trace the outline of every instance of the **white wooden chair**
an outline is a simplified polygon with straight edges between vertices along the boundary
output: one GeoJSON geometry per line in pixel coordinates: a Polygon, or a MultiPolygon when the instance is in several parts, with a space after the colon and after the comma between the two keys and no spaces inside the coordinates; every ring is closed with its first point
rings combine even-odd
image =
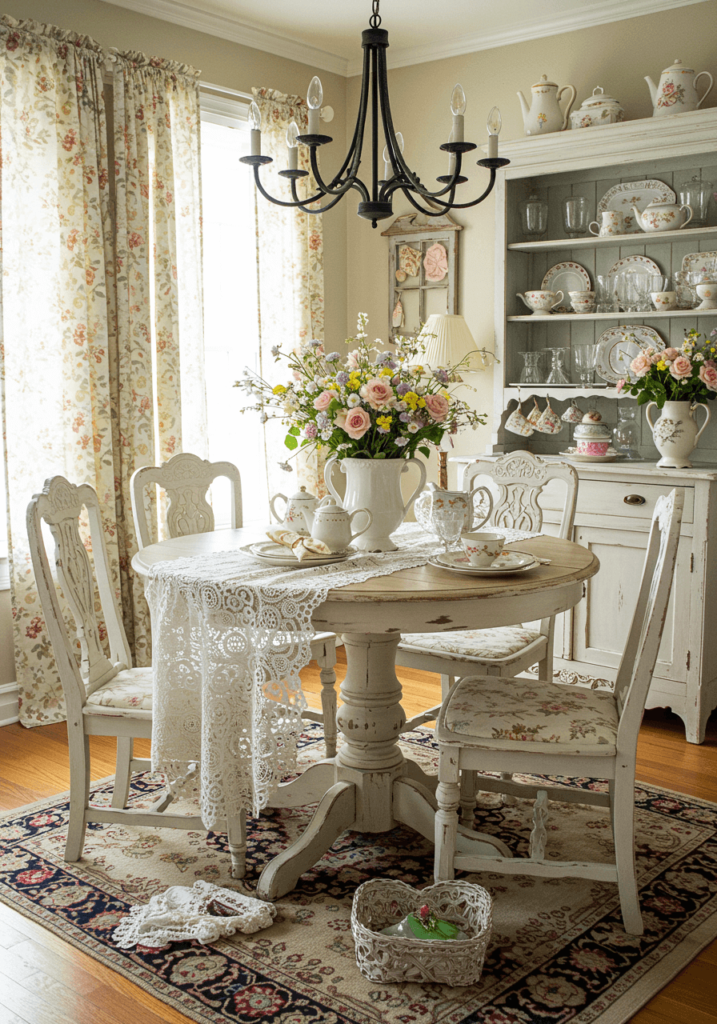
{"type": "MultiPolygon", "coordinates": [[[[217,477],[227,477],[231,484],[231,529],[242,527],[241,479],[238,468],[229,462],[208,462],[191,453],[180,453],[160,466],[143,467],[135,471],[130,482],[133,517],[140,550],[153,542],[150,530],[146,488],[150,485],[158,485],[164,490],[169,502],[166,517],[169,536],[174,537],[210,532],[216,528],[213,511],[207,499],[207,491],[217,477]]],[[[332,633],[320,633],[313,637],[311,645],[312,657],[320,667],[322,711],[306,709],[302,712],[302,718],[323,724],[326,756],[336,756],[337,730],[336,719],[337,705],[336,688],[336,636],[332,633]]]]}
{"type": "MultiPolygon", "coordinates": [[[[166,809],[173,799],[168,790],[147,811],[126,808],[132,771],[151,771],[150,760],[133,758],[133,739],[152,737],[152,668],[131,668],[131,656],[111,580],[97,495],[91,485],[75,486],[60,475],[46,481],[42,492],[33,496],[26,511],[31,556],[42,607],[65,696],[70,764],[70,813],[64,860],[74,862],[81,858],[87,822],[158,826],[195,830],[205,829],[199,816],[167,814],[166,809]],[[90,774],[89,735],[117,737],[117,763],[111,808],[96,808],[89,804],[90,774]],[[82,660],[78,669],[75,644],[68,636],[42,534],[42,521],[48,525],[55,543],[54,562],[58,581],[75,622],[82,660]],[[83,507],[87,510],[95,574],[78,529],[83,507]],[[95,606],[95,578],[109,647],[109,660],[103,649],[95,606]]],[[[244,813],[228,823],[228,836],[234,877],[243,876],[246,846],[244,813]]]]}
{"type": "MultiPolygon", "coordinates": [[[[538,663],[538,678],[552,680],[553,637],[555,622],[554,616],[541,621],[537,629],[521,625],[483,629],[404,635],[398,649],[395,664],[441,674],[442,701],[456,679],[478,672],[500,676],[514,676],[538,663]]],[[[578,483],[577,472],[565,462],[548,462],[526,451],[516,451],[495,460],[480,459],[470,466],[464,480],[464,490],[471,491],[476,476],[490,476],[498,493],[494,500],[492,526],[539,532],[544,518],[537,497],[548,482],[556,479],[565,482],[565,497],[558,537],[569,540],[572,534],[578,483]]],[[[404,731],[411,730],[435,718],[440,708],[438,704],[414,716],[405,723],[404,731]]]]}
{"type": "Polygon", "coordinates": [[[455,869],[557,877],[574,876],[617,882],[624,925],[629,934],[643,933],[635,870],[634,843],[634,789],[637,740],[648,690],[657,658],[674,573],[685,492],[677,488],[656,503],[636,608],[613,692],[524,679],[497,679],[491,676],[465,677],[452,688],[439,714],[435,735],[440,750],[435,827],[435,881],[453,879],[455,869]],[[529,857],[490,858],[456,854],[461,773],[467,771],[535,774],[576,778],[590,777],[610,780],[608,793],[539,784],[529,785],[482,776],[479,788],[535,798],[529,857]],[[615,847],[615,863],[545,860],[548,796],[558,800],[609,806],[615,847]]]}

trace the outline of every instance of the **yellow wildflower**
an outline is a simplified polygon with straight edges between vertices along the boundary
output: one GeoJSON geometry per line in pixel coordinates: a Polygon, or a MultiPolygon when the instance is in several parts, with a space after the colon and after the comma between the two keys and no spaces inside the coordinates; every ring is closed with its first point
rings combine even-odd
{"type": "Polygon", "coordinates": [[[380,376],[385,377],[392,377],[394,372],[390,367],[386,367],[380,371],[380,376]]]}
{"type": "Polygon", "coordinates": [[[419,408],[423,408],[426,406],[426,402],[424,398],[422,397],[418,399],[417,404],[419,408]]]}
{"type": "Polygon", "coordinates": [[[656,365],[658,370],[666,370],[667,368],[667,364],[664,360],[660,360],[656,365]]]}
{"type": "Polygon", "coordinates": [[[418,403],[418,395],[413,391],[409,391],[403,396],[403,400],[411,410],[415,410],[418,403]]]}
{"type": "Polygon", "coordinates": [[[386,430],[389,430],[391,426],[391,414],[385,414],[378,417],[376,421],[377,425],[378,426],[386,430]]]}
{"type": "Polygon", "coordinates": [[[279,395],[284,393],[288,390],[284,385],[278,384],[272,389],[272,394],[279,395]]]}

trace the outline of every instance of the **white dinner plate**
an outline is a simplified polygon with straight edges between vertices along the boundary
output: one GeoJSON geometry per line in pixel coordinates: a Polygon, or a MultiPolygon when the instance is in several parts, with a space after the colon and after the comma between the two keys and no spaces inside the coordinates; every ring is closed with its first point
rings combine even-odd
{"type": "Polygon", "coordinates": [[[613,449],[608,449],[607,453],[603,456],[586,455],[577,452],[577,449],[566,449],[568,450],[558,453],[572,461],[587,463],[612,462],[619,458],[619,454],[613,449]]]}
{"type": "Polygon", "coordinates": [[[629,364],[640,352],[649,347],[662,351],[665,347],[665,342],[654,329],[643,325],[623,325],[607,329],[601,334],[597,342],[596,369],[599,375],[608,382],[615,383],[622,379],[629,379],[629,364]],[[625,332],[632,334],[635,340],[624,340],[623,336],[625,332]]]}
{"type": "Polygon", "coordinates": [[[468,575],[490,576],[524,571],[533,568],[539,564],[536,558],[531,554],[507,551],[502,553],[491,565],[484,567],[472,566],[467,555],[463,551],[457,552],[439,553],[429,559],[429,564],[436,567],[468,575]]]}
{"type": "Polygon", "coordinates": [[[619,260],[613,265],[609,271],[609,275],[620,273],[646,273],[652,275],[663,275],[660,267],[651,259],[643,255],[635,254],[623,258],[619,260]]]}
{"type": "Polygon", "coordinates": [[[334,553],[329,555],[308,555],[300,561],[288,548],[269,541],[241,546],[240,550],[267,565],[272,565],[277,567],[310,568],[346,560],[353,552],[334,553]]]}
{"type": "Polygon", "coordinates": [[[592,287],[588,271],[578,263],[572,262],[562,262],[550,268],[543,278],[541,289],[556,292],[563,291],[563,301],[561,305],[555,308],[555,312],[571,312],[572,308],[569,295],[569,291],[590,291],[592,287]]]}
{"type": "Polygon", "coordinates": [[[631,182],[624,182],[612,187],[604,194],[597,207],[597,221],[601,220],[601,213],[611,209],[622,212],[624,216],[624,225],[623,232],[627,234],[634,233],[640,234],[642,231],[632,212],[633,205],[642,213],[650,202],[655,201],[666,203],[673,203],[677,200],[673,190],[663,182],[654,179],[631,182]]]}

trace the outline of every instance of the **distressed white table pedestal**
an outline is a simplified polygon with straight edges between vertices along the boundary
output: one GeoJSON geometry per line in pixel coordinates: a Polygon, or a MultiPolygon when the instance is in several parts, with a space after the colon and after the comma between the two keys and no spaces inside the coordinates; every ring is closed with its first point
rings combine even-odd
{"type": "MultiPolygon", "coordinates": [[[[395,672],[395,656],[401,633],[486,628],[546,617],[571,608],[582,598],[584,581],[598,572],[599,562],[588,550],[569,541],[540,537],[512,545],[552,561],[528,573],[501,577],[464,577],[428,566],[403,571],[332,591],[311,618],[315,629],[342,633],[347,656],[347,672],[342,684],[338,723],[344,741],[336,757],[313,765],[295,780],[279,787],[270,801],[270,807],[297,807],[319,802],[315,814],[303,834],[264,868],[255,894],[272,901],[292,890],[303,873],[312,868],[345,830],[382,833],[402,823],[433,840],[436,780],[403,754],[397,742],[406,719],[401,703],[402,689],[395,672]]],[[[247,529],[180,538],[147,547],[133,562],[138,572],[146,572],[152,562],[237,547],[254,538],[247,529]]],[[[458,848],[464,853],[511,856],[504,844],[490,836],[459,828],[458,848]]]]}

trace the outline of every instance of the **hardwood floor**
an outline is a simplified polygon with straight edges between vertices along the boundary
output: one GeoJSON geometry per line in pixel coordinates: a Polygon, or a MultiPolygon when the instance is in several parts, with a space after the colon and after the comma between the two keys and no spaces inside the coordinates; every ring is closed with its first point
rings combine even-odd
{"type": "MultiPolygon", "coordinates": [[[[190,1024],[189,1019],[30,920],[0,904],[0,1024],[155,1024],[190,1024]]],[[[705,744],[699,747],[686,743],[681,720],[666,711],[646,712],[638,749],[638,779],[717,803],[717,715],[712,716],[705,744]]],[[[69,768],[65,725],[59,724],[27,730],[17,725],[0,728],[0,808],[7,810],[66,790],[69,786],[69,768]]],[[[707,948],[632,1020],[638,1024],[717,1024],[716,976],[717,972],[717,941],[707,948]]],[[[437,677],[407,669],[398,670],[404,690],[404,707],[409,716],[436,701],[438,690],[437,677]]],[[[113,774],[115,750],[113,739],[91,737],[93,780],[113,774]]],[[[302,676],[307,697],[313,707],[319,707],[320,682],[314,665],[302,676]]],[[[149,756],[149,741],[136,741],[137,756],[149,756]]]]}

